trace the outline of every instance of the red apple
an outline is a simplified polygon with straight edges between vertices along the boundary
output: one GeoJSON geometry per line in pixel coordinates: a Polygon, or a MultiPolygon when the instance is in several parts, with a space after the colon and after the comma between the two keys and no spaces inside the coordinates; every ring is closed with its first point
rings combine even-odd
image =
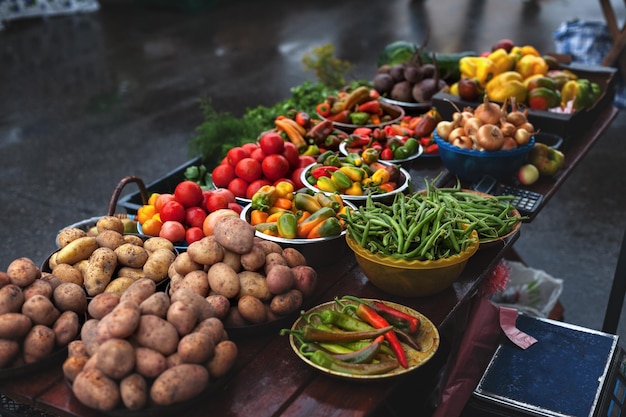
{"type": "Polygon", "coordinates": [[[534,165],[539,171],[540,175],[547,176],[552,176],[564,165],[564,154],[560,151],[542,143],[537,142],[530,151],[528,157],[528,162],[534,165]]]}
{"type": "Polygon", "coordinates": [[[506,39],[506,38],[500,40],[493,44],[491,50],[494,51],[498,49],[503,49],[508,53],[510,52],[515,45],[515,43],[510,39],[506,39]]]}
{"type": "Polygon", "coordinates": [[[517,177],[520,183],[524,185],[529,185],[534,183],[538,180],[540,175],[538,168],[531,164],[525,164],[519,168],[517,177]]]}

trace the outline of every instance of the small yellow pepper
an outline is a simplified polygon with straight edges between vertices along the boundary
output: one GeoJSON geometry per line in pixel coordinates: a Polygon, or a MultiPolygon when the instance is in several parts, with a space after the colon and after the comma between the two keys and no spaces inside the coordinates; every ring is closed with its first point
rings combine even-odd
{"type": "Polygon", "coordinates": [[[533,55],[525,55],[520,58],[515,67],[515,70],[521,74],[524,79],[536,74],[546,75],[549,69],[548,65],[542,57],[533,55]]]}
{"type": "Polygon", "coordinates": [[[475,78],[483,88],[489,80],[495,75],[494,63],[489,58],[481,56],[467,56],[459,59],[459,69],[461,73],[461,78],[475,78]]]}
{"type": "Polygon", "coordinates": [[[521,47],[521,52],[522,56],[530,55],[540,57],[541,55],[537,50],[536,48],[531,45],[525,45],[521,47]]]}
{"type": "Polygon", "coordinates": [[[281,181],[275,185],[275,191],[278,197],[281,198],[285,198],[291,200],[293,200],[294,187],[292,186],[294,185],[289,182],[285,181],[281,181]]]}
{"type": "Polygon", "coordinates": [[[523,83],[523,78],[517,71],[508,71],[495,76],[487,85],[485,91],[489,99],[494,101],[503,102],[514,97],[517,103],[525,103],[527,96],[527,90],[523,83]]]}
{"type": "Polygon", "coordinates": [[[353,184],[347,189],[343,192],[347,195],[355,196],[359,196],[363,195],[363,191],[362,188],[361,183],[357,182],[353,182],[353,184]]]}
{"type": "Polygon", "coordinates": [[[373,184],[375,185],[379,185],[383,183],[388,182],[390,179],[390,175],[389,171],[383,168],[379,168],[372,174],[371,179],[373,184]]]}
{"type": "Polygon", "coordinates": [[[505,49],[499,48],[492,52],[486,57],[493,62],[494,75],[507,71],[513,70],[515,66],[516,60],[507,53],[505,49]]]}

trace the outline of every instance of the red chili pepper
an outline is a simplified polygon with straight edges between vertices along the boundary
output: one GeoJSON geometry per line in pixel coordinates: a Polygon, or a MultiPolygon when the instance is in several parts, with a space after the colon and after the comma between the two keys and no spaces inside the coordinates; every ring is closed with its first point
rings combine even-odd
{"type": "MultiPolygon", "coordinates": [[[[388,327],[390,325],[388,321],[374,310],[373,308],[368,305],[360,302],[355,312],[360,319],[379,329],[388,327]]],[[[393,330],[391,330],[384,333],[385,338],[389,344],[401,366],[406,369],[408,365],[406,354],[396,334],[393,330]]]]}
{"type": "Polygon", "coordinates": [[[361,112],[366,112],[372,114],[378,114],[381,110],[380,106],[380,102],[377,100],[370,100],[359,105],[358,107],[358,111],[361,112]]]}
{"type": "Polygon", "coordinates": [[[351,134],[348,139],[347,143],[349,147],[361,147],[366,146],[370,144],[370,138],[366,136],[361,136],[356,134],[351,134]]]}
{"type": "Polygon", "coordinates": [[[350,111],[348,110],[343,110],[338,113],[334,114],[330,114],[326,117],[330,120],[334,122],[341,123],[349,123],[350,121],[350,111]]]}
{"type": "Polygon", "coordinates": [[[321,103],[320,103],[316,106],[316,110],[319,115],[323,117],[328,117],[331,113],[331,107],[329,103],[325,102],[321,103]]]}
{"type": "Polygon", "coordinates": [[[367,127],[359,127],[353,130],[355,131],[351,132],[355,135],[361,136],[365,136],[369,137],[372,133],[372,129],[367,127]]]}
{"type": "Polygon", "coordinates": [[[396,132],[395,134],[393,127],[392,129],[391,125],[385,125],[383,129],[387,137],[388,136],[395,136],[396,132]]]}
{"type": "Polygon", "coordinates": [[[402,311],[396,309],[380,301],[375,300],[371,302],[372,306],[379,314],[388,315],[392,317],[400,320],[408,324],[408,329],[409,333],[415,333],[418,331],[420,323],[418,318],[402,311]]]}
{"type": "Polygon", "coordinates": [[[419,143],[424,147],[425,147],[429,146],[432,142],[432,139],[429,137],[423,137],[419,139],[419,143]]]}
{"type": "Polygon", "coordinates": [[[333,172],[339,169],[339,167],[333,166],[322,166],[317,168],[316,168],[311,171],[311,175],[316,179],[318,179],[323,176],[330,177],[332,173],[333,172]]]}
{"type": "Polygon", "coordinates": [[[384,148],[381,153],[380,155],[380,159],[385,160],[393,160],[393,151],[389,148],[384,148]]]}
{"type": "Polygon", "coordinates": [[[301,111],[296,113],[295,120],[298,125],[305,127],[309,127],[311,123],[311,119],[308,113],[306,112],[301,111]]]}
{"type": "Polygon", "coordinates": [[[433,154],[438,153],[438,144],[436,143],[434,143],[425,148],[425,153],[429,154],[433,154]]]}

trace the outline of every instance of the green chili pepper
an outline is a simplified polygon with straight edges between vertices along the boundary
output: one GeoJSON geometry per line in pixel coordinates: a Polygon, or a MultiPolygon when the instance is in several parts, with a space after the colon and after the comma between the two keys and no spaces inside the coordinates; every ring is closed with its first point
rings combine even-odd
{"type": "Polygon", "coordinates": [[[316,350],[309,358],[313,363],[330,370],[347,374],[356,375],[377,375],[386,373],[398,367],[398,361],[394,359],[385,360],[375,363],[365,363],[357,364],[345,362],[335,358],[330,354],[321,350],[316,350]]]}
{"type": "Polygon", "coordinates": [[[370,114],[366,112],[358,111],[360,112],[354,112],[350,113],[350,120],[352,124],[361,126],[366,125],[367,125],[370,120],[370,114]]]}
{"type": "Polygon", "coordinates": [[[393,325],[366,331],[337,332],[321,329],[307,324],[300,330],[283,329],[280,333],[282,335],[289,333],[295,333],[305,342],[348,342],[374,338],[384,334],[393,329],[393,325]]]}

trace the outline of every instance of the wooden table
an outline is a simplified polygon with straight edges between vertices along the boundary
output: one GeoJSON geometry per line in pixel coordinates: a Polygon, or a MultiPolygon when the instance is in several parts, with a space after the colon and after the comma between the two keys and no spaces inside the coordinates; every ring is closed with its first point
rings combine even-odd
{"type": "MultiPolygon", "coordinates": [[[[470,303],[478,292],[481,284],[518,238],[519,233],[507,240],[481,250],[470,260],[458,281],[450,288],[435,296],[419,298],[402,298],[383,293],[369,283],[347,247],[343,255],[334,254],[334,262],[326,267],[317,268],[319,277],[318,291],[308,304],[315,305],[345,294],[391,300],[414,308],[429,318],[439,328],[442,343],[436,356],[422,368],[400,378],[373,383],[355,383],[328,377],[309,367],[298,358],[290,348],[287,337],[278,335],[279,327],[290,327],[291,321],[282,323],[271,331],[258,334],[230,336],[237,342],[239,353],[237,364],[212,395],[201,399],[188,410],[178,413],[187,416],[253,416],[257,417],[282,416],[389,416],[387,405],[399,401],[415,410],[417,415],[427,415],[428,411],[420,412],[435,384],[438,372],[447,362],[450,347],[462,333],[470,303]],[[400,388],[411,386],[410,397],[396,395],[400,388]]],[[[0,380],[0,391],[15,401],[33,406],[53,415],[94,417],[102,414],[85,407],[74,398],[64,379],[59,363],[34,375],[0,380]]],[[[617,109],[611,106],[604,109],[579,138],[567,138],[565,147],[567,158],[563,169],[554,179],[543,179],[527,188],[544,194],[546,204],[617,115],[617,109]]],[[[443,178],[450,178],[437,158],[421,162],[411,169],[414,184],[423,184],[423,178],[434,178],[443,170],[443,178]]]]}

